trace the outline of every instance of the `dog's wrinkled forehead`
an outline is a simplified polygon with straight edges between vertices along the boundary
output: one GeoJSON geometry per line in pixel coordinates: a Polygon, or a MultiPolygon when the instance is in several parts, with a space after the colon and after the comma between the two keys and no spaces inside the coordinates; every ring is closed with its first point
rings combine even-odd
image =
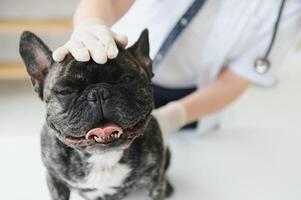
{"type": "Polygon", "coordinates": [[[137,74],[130,74],[135,76],[140,75],[143,79],[145,75],[147,79],[150,82],[153,75],[152,70],[152,62],[149,56],[149,46],[148,31],[144,30],[137,41],[131,46],[124,50],[121,49],[116,59],[110,60],[105,64],[99,65],[92,60],[88,62],[79,62],[74,60],[70,55],[61,63],[54,62],[52,58],[52,53],[45,43],[33,33],[27,31],[23,32],[20,39],[19,48],[20,54],[26,66],[27,71],[30,77],[34,89],[42,100],[44,99],[44,88],[53,86],[56,80],[60,80],[66,78],[70,80],[77,79],[79,78],[89,80],[89,82],[94,82],[98,80],[104,81],[109,78],[112,80],[119,75],[119,76],[124,73],[134,72],[137,74]]]}
{"type": "Polygon", "coordinates": [[[83,82],[96,83],[100,82],[109,81],[119,77],[126,73],[129,73],[133,75],[138,75],[147,78],[146,72],[133,55],[129,51],[125,50],[121,50],[116,59],[110,60],[104,64],[98,64],[91,60],[88,62],[81,62],[77,61],[69,54],[64,61],[60,63],[54,63],[51,67],[51,76],[48,77],[48,86],[51,88],[59,81],[67,80],[77,82],[83,82]]]}

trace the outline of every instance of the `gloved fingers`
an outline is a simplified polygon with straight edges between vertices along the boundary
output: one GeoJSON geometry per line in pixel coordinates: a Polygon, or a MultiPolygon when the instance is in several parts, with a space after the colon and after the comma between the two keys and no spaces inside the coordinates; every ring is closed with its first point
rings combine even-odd
{"type": "Polygon", "coordinates": [[[118,48],[114,40],[111,36],[112,35],[106,35],[104,36],[100,38],[99,38],[103,45],[104,45],[107,55],[107,56],[109,59],[113,59],[116,58],[119,52],[118,48]]]}
{"type": "Polygon", "coordinates": [[[127,46],[128,42],[128,37],[126,35],[122,35],[114,33],[113,32],[114,36],[114,39],[118,47],[122,48],[123,49],[127,46]]]}
{"type": "Polygon", "coordinates": [[[69,54],[69,50],[64,46],[62,46],[58,48],[53,52],[52,56],[54,61],[60,62],[63,61],[67,54],[69,54]]]}
{"type": "Polygon", "coordinates": [[[103,45],[105,49],[107,54],[107,58],[112,59],[116,58],[119,52],[116,44],[113,37],[113,34],[108,28],[106,29],[99,27],[96,28],[90,31],[95,37],[99,38],[98,39],[103,45]]]}
{"type": "Polygon", "coordinates": [[[87,48],[81,41],[77,40],[70,40],[64,45],[69,51],[72,55],[77,61],[85,62],[90,60],[90,56],[89,52],[87,48]]]}
{"type": "Polygon", "coordinates": [[[90,56],[91,56],[94,61],[99,64],[103,64],[107,62],[107,54],[105,49],[103,45],[103,44],[96,40],[83,40],[84,45],[89,49],[90,56]]]}

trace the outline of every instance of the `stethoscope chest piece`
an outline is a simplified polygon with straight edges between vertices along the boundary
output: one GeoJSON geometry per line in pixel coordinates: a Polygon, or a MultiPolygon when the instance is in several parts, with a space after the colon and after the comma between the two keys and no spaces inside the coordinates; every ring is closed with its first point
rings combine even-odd
{"type": "Polygon", "coordinates": [[[270,66],[270,63],[267,58],[258,58],[255,62],[255,71],[260,74],[264,74],[265,73],[269,70],[270,66]]]}
{"type": "Polygon", "coordinates": [[[255,64],[254,67],[255,71],[259,74],[263,74],[267,73],[270,68],[271,63],[269,62],[268,58],[274,44],[276,38],[277,32],[281,17],[282,13],[283,12],[286,0],[282,0],[281,3],[279,10],[274,27],[273,33],[272,36],[271,41],[264,55],[264,57],[259,58],[255,60],[255,64]]]}

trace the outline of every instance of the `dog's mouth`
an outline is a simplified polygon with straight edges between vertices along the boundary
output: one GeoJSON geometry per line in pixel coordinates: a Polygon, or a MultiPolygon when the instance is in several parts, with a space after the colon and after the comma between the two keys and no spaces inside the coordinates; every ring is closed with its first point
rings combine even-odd
{"type": "Polygon", "coordinates": [[[116,124],[113,123],[109,123],[92,129],[88,131],[85,135],[85,136],[80,137],[76,137],[72,136],[69,135],[64,138],[68,145],[83,147],[91,146],[97,144],[106,145],[110,145],[119,142],[123,141],[127,141],[129,142],[138,137],[142,135],[143,135],[144,129],[144,123],[141,121],[131,128],[125,129],[124,129],[116,124]]]}

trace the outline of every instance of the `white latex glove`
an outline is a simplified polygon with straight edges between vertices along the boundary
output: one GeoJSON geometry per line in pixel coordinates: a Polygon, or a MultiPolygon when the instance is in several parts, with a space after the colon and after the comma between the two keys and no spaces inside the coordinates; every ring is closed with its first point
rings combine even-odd
{"type": "Polygon", "coordinates": [[[152,113],[153,117],[154,116],[158,123],[161,129],[163,135],[164,141],[166,141],[168,134],[178,130],[179,129],[183,126],[185,125],[187,114],[187,112],[185,108],[181,103],[177,101],[172,101],[174,102],[171,102],[166,105],[154,110],[152,113]]]}
{"type": "Polygon", "coordinates": [[[74,58],[79,61],[85,62],[90,60],[90,56],[96,63],[102,64],[106,63],[108,59],[112,59],[116,57],[118,53],[117,45],[121,48],[125,48],[128,42],[128,38],[123,35],[119,35],[110,30],[110,28],[104,23],[97,19],[90,19],[75,27],[75,28],[68,42],[64,45],[60,47],[53,52],[53,59],[58,62],[62,61],[68,53],[71,53],[74,58]]]}

